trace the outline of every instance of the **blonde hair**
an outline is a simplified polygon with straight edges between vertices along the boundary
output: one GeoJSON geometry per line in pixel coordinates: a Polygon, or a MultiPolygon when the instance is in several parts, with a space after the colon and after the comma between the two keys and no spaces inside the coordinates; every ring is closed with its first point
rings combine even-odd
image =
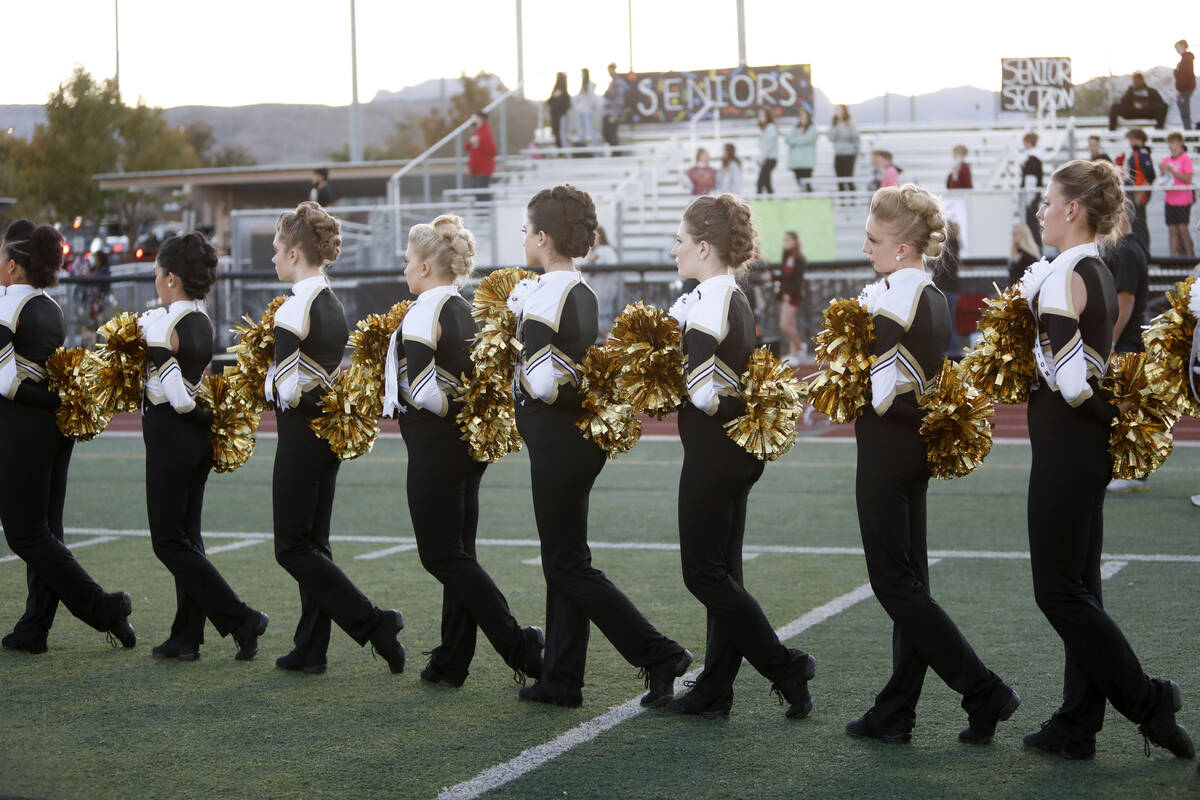
{"type": "Polygon", "coordinates": [[[1057,184],[1067,202],[1075,201],[1084,209],[1086,225],[1105,242],[1112,245],[1120,236],[1119,230],[1121,217],[1124,212],[1126,197],[1123,188],[1123,179],[1120,170],[1110,162],[1081,160],[1077,159],[1062,165],[1052,173],[1050,181],[1057,184]]]}
{"type": "Polygon", "coordinates": [[[947,222],[940,199],[925,189],[909,182],[902,186],[881,188],[874,194],[870,206],[870,212],[877,220],[890,226],[898,241],[910,244],[925,256],[935,258],[940,256],[947,238],[947,222]]]}
{"type": "Polygon", "coordinates": [[[321,267],[336,260],[340,252],[341,243],[340,222],[327,211],[315,202],[305,201],[300,204],[294,212],[283,212],[277,221],[276,230],[280,241],[285,247],[299,249],[309,264],[321,267]]]}
{"type": "Polygon", "coordinates": [[[1035,258],[1041,258],[1041,251],[1035,240],[1030,227],[1027,223],[1021,222],[1016,222],[1013,227],[1019,230],[1019,235],[1018,240],[1013,243],[1010,252],[1010,257],[1015,259],[1019,256],[1020,252],[1024,252],[1035,258]]]}
{"type": "Polygon", "coordinates": [[[433,222],[414,225],[409,231],[409,242],[420,257],[428,260],[444,273],[453,276],[455,285],[461,285],[469,276],[473,268],[476,244],[473,234],[464,226],[463,221],[458,215],[439,215],[433,222]]]}

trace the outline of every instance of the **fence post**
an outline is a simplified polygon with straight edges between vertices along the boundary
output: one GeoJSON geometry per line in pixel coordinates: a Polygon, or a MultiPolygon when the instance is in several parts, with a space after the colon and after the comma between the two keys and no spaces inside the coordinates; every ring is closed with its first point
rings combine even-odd
{"type": "Polygon", "coordinates": [[[506,100],[499,105],[500,117],[500,127],[499,132],[500,136],[499,149],[501,156],[508,156],[507,107],[508,101],[506,100]]]}
{"type": "Polygon", "coordinates": [[[617,247],[618,261],[624,261],[624,249],[623,245],[624,239],[624,200],[618,197],[615,207],[616,226],[617,236],[617,247]]]}
{"type": "Polygon", "coordinates": [[[461,190],[463,187],[463,165],[462,160],[463,152],[462,137],[460,135],[455,137],[455,157],[456,179],[456,189],[461,190]]]}
{"type": "Polygon", "coordinates": [[[425,159],[423,166],[423,187],[424,203],[427,204],[431,203],[431,176],[429,159],[425,159]]]}

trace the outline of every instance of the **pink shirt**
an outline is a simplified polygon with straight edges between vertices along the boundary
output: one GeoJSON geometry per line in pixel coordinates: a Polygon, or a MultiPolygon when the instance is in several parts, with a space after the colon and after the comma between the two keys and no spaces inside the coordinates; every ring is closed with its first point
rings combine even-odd
{"type": "Polygon", "coordinates": [[[884,187],[899,186],[899,170],[893,165],[889,165],[883,169],[880,179],[880,188],[884,187]]]}
{"type": "MultiPolygon", "coordinates": [[[[1162,166],[1171,165],[1177,171],[1181,173],[1194,173],[1193,163],[1188,153],[1184,151],[1178,157],[1168,156],[1161,161],[1162,166]]],[[[1184,191],[1165,191],[1165,204],[1175,206],[1183,206],[1190,205],[1193,201],[1193,192],[1190,188],[1184,191]]],[[[1173,186],[1188,186],[1187,182],[1175,176],[1173,186]]]]}

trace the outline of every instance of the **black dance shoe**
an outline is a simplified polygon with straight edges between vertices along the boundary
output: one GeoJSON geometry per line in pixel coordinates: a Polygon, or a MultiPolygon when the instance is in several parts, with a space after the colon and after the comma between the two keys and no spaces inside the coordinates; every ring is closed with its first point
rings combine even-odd
{"type": "Polygon", "coordinates": [[[516,656],[510,665],[514,671],[513,675],[514,681],[520,685],[525,687],[527,677],[538,681],[542,676],[543,652],[545,644],[545,634],[541,628],[534,626],[523,628],[516,656]]]}
{"type": "Polygon", "coordinates": [[[733,700],[732,688],[724,695],[714,698],[708,696],[702,693],[698,687],[697,681],[684,681],[684,686],[691,689],[681,696],[670,699],[667,705],[669,711],[680,714],[698,716],[707,720],[713,720],[727,718],[731,711],[733,700]]]}
{"type": "Polygon", "coordinates": [[[238,647],[235,660],[250,661],[258,654],[258,640],[266,631],[269,621],[268,615],[248,608],[248,615],[241,625],[231,633],[238,647]]]}
{"type": "Polygon", "coordinates": [[[1146,739],[1145,751],[1148,758],[1150,754],[1150,744],[1164,748],[1180,759],[1190,759],[1195,757],[1195,748],[1186,730],[1176,723],[1175,714],[1182,708],[1182,699],[1179,687],[1173,681],[1156,679],[1152,681],[1159,693],[1160,699],[1152,715],[1139,726],[1139,731],[1146,739]]]}
{"type": "Polygon", "coordinates": [[[868,711],[861,717],[853,720],[846,724],[845,730],[848,735],[854,737],[876,739],[887,744],[907,744],[911,742],[911,729],[896,728],[892,729],[886,728],[875,718],[873,709],[868,711]]]}
{"type": "Polygon", "coordinates": [[[426,683],[439,686],[445,688],[460,688],[464,682],[460,681],[456,682],[450,679],[441,673],[430,663],[420,672],[420,680],[426,683]]]}
{"type": "Polygon", "coordinates": [[[0,639],[0,645],[4,650],[14,652],[23,652],[31,654],[41,654],[47,652],[48,648],[46,641],[33,641],[20,637],[15,633],[11,633],[0,639]]]}
{"type": "Polygon", "coordinates": [[[198,660],[200,656],[198,645],[183,643],[169,638],[161,644],[153,647],[151,653],[153,657],[163,659],[177,659],[184,662],[192,662],[198,660]]]}
{"type": "Polygon", "coordinates": [[[398,641],[396,637],[399,631],[403,630],[404,626],[403,616],[398,610],[381,611],[381,616],[375,627],[370,639],[374,652],[382,656],[388,664],[391,673],[398,674],[402,673],[405,665],[405,649],[398,641]]]}
{"type": "Polygon", "coordinates": [[[310,664],[300,653],[293,651],[276,659],[276,667],[281,670],[301,672],[310,675],[317,675],[324,674],[327,669],[327,662],[323,661],[310,664]]]}
{"type": "Polygon", "coordinates": [[[674,680],[686,673],[694,658],[690,651],[683,649],[681,653],[642,669],[639,674],[645,681],[645,687],[649,690],[640,700],[641,706],[649,708],[656,708],[667,704],[674,696],[674,680]]]}
{"type": "Polygon", "coordinates": [[[788,719],[803,719],[811,713],[813,704],[807,683],[815,676],[815,660],[812,656],[791,649],[791,661],[784,675],[772,684],[772,691],[779,699],[781,706],[786,700],[789,705],[785,713],[788,719]]]}
{"type": "Polygon", "coordinates": [[[1026,735],[1023,739],[1023,748],[1027,751],[1035,750],[1058,755],[1068,760],[1089,760],[1094,758],[1096,750],[1094,733],[1087,733],[1078,731],[1054,716],[1042,724],[1040,730],[1026,735]]]}
{"type": "Polygon", "coordinates": [[[1008,720],[1020,705],[1021,700],[1017,693],[1001,682],[993,693],[993,702],[983,709],[968,716],[968,726],[959,733],[958,740],[964,744],[986,745],[992,742],[998,722],[1008,720]]]}
{"type": "Polygon", "coordinates": [[[117,642],[126,649],[136,646],[136,633],[127,620],[132,611],[132,602],[129,593],[120,592],[109,595],[109,600],[116,605],[113,616],[113,620],[106,632],[110,641],[115,648],[117,642]]]}
{"type": "Polygon", "coordinates": [[[522,688],[518,691],[518,696],[521,701],[550,704],[568,708],[579,708],[582,704],[582,694],[566,693],[550,689],[542,681],[538,681],[533,684],[522,688]]]}

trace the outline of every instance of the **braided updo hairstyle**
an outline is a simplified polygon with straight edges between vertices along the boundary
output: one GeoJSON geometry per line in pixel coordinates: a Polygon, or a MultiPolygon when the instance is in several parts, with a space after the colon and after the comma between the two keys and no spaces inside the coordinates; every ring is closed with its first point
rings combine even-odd
{"type": "Polygon", "coordinates": [[[882,188],[875,192],[870,205],[870,213],[879,221],[890,226],[897,240],[911,245],[926,257],[936,259],[940,256],[947,238],[947,221],[940,199],[929,191],[912,183],[907,183],[902,186],[882,188]]]}
{"type": "Polygon", "coordinates": [[[1119,238],[1120,221],[1126,202],[1121,171],[1109,161],[1072,160],[1056,169],[1049,180],[1058,185],[1066,201],[1077,201],[1085,212],[1087,226],[1103,240],[1112,243],[1119,238]]]}
{"type": "Polygon", "coordinates": [[[62,234],[51,225],[36,226],[29,219],[17,219],[5,229],[2,245],[6,256],[22,268],[30,285],[38,289],[56,286],[58,282],[58,274],[64,259],[62,234]]]}
{"type": "Polygon", "coordinates": [[[543,230],[551,238],[554,249],[561,255],[572,258],[583,258],[594,245],[598,224],[594,202],[588,193],[568,184],[563,184],[537,192],[527,205],[527,213],[532,227],[531,234],[543,230]]]}
{"type": "Polygon", "coordinates": [[[163,271],[175,274],[180,280],[187,296],[195,300],[203,299],[208,293],[216,279],[218,260],[216,250],[201,233],[195,231],[184,234],[170,237],[160,246],[157,257],[157,262],[163,271]]]}
{"type": "Polygon", "coordinates": [[[284,212],[278,219],[276,228],[280,241],[285,247],[299,249],[309,264],[316,266],[323,266],[336,260],[340,252],[341,243],[340,222],[327,211],[315,202],[305,201],[300,204],[294,212],[284,212]]]}
{"type": "Polygon", "coordinates": [[[456,285],[460,285],[468,278],[473,267],[476,248],[475,238],[459,216],[446,214],[438,216],[433,222],[414,225],[409,231],[409,242],[421,259],[430,261],[444,273],[452,275],[456,285]]]}
{"type": "Polygon", "coordinates": [[[757,233],[752,221],[749,205],[729,192],[716,196],[702,196],[693,201],[684,213],[683,220],[687,230],[697,242],[705,241],[712,247],[720,261],[739,275],[745,272],[747,263],[754,257],[757,244],[757,233]]]}

